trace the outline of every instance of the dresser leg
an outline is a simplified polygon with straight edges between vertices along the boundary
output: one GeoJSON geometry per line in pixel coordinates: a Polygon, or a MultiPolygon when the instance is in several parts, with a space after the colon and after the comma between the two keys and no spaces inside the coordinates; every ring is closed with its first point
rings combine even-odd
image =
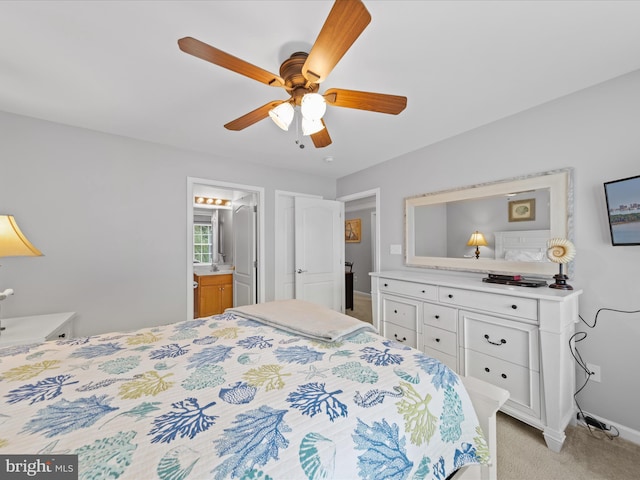
{"type": "Polygon", "coordinates": [[[564,431],[555,431],[547,428],[543,430],[543,435],[548,448],[554,452],[558,454],[561,450],[566,437],[564,431]]]}

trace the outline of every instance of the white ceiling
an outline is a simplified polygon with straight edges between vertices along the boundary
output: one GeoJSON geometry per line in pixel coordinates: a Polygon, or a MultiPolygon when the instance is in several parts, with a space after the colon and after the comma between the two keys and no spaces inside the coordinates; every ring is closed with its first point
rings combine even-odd
{"type": "Polygon", "coordinates": [[[189,35],[277,74],[282,61],[303,46],[312,45],[332,6],[333,1],[4,1],[0,2],[0,110],[134,138],[336,178],[640,68],[640,1],[400,1],[364,0],[373,20],[331,74],[320,90],[334,87],[408,96],[407,110],[396,116],[329,106],[325,119],[334,144],[317,150],[306,136],[304,150],[297,148],[295,130],[282,132],[268,118],[240,132],[227,131],[222,125],[272,100],[288,98],[284,90],[264,85],[179,51],[176,40],[189,35]]]}

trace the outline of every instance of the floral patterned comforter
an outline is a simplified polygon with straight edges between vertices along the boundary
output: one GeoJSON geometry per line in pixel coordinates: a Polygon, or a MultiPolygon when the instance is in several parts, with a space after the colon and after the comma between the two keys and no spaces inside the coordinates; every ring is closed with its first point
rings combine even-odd
{"type": "Polygon", "coordinates": [[[229,313],[222,315],[136,331],[0,349],[0,454],[78,454],[80,478],[161,479],[358,479],[444,479],[462,465],[487,462],[488,451],[469,397],[455,373],[433,358],[372,333],[356,333],[340,343],[315,342],[229,313]]]}

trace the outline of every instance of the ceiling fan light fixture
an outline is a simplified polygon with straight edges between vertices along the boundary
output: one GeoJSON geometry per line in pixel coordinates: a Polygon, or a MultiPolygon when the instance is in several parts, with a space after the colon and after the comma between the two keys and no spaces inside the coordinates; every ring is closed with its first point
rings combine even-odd
{"type": "Polygon", "coordinates": [[[312,135],[326,128],[321,119],[316,120],[312,120],[307,118],[303,116],[301,122],[302,129],[303,135],[312,135]]]}
{"type": "Polygon", "coordinates": [[[317,93],[307,93],[302,97],[301,104],[301,112],[304,118],[314,121],[318,121],[322,118],[326,111],[326,102],[323,96],[317,93]]]}
{"type": "Polygon", "coordinates": [[[289,127],[293,121],[294,115],[294,109],[292,105],[288,102],[284,102],[269,111],[268,113],[271,118],[277,126],[286,131],[288,131],[289,127]]]}

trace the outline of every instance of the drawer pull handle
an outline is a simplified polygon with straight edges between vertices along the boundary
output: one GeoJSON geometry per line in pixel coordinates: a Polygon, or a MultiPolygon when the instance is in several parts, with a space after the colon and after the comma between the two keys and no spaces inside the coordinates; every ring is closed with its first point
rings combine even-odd
{"type": "Polygon", "coordinates": [[[405,342],[407,340],[406,337],[403,337],[402,340],[399,339],[397,334],[394,334],[394,336],[398,342],[405,342]]]}
{"type": "Polygon", "coordinates": [[[452,299],[453,297],[453,295],[452,294],[448,294],[448,298],[452,299]]]}
{"type": "Polygon", "coordinates": [[[58,338],[64,338],[66,337],[66,333],[61,333],[63,334],[58,335],[58,338]]]}
{"type": "Polygon", "coordinates": [[[396,313],[398,313],[397,309],[394,309],[394,313],[398,314],[396,313]]]}
{"type": "Polygon", "coordinates": [[[510,306],[512,307],[511,308],[515,310],[519,307],[518,306],[514,304],[510,306]]]}
{"type": "Polygon", "coordinates": [[[386,284],[385,282],[384,287],[388,287],[389,286],[387,282],[386,284]]]}
{"type": "Polygon", "coordinates": [[[439,315],[435,315],[435,319],[439,319],[441,317],[439,315]]]}
{"type": "Polygon", "coordinates": [[[422,290],[421,293],[425,294],[426,292],[426,290],[422,290]]]}
{"type": "Polygon", "coordinates": [[[489,335],[485,333],[484,337],[487,341],[489,343],[493,345],[500,346],[507,343],[508,342],[504,339],[501,339],[500,342],[495,342],[491,341],[489,335]]]}
{"type": "Polygon", "coordinates": [[[438,344],[441,340],[440,338],[435,338],[435,340],[438,344]]]}
{"type": "Polygon", "coordinates": [[[491,370],[487,367],[484,368],[485,372],[489,373],[490,371],[491,370]]]}
{"type": "Polygon", "coordinates": [[[501,377],[504,379],[507,379],[507,375],[503,373],[502,375],[501,373],[501,377]]]}

